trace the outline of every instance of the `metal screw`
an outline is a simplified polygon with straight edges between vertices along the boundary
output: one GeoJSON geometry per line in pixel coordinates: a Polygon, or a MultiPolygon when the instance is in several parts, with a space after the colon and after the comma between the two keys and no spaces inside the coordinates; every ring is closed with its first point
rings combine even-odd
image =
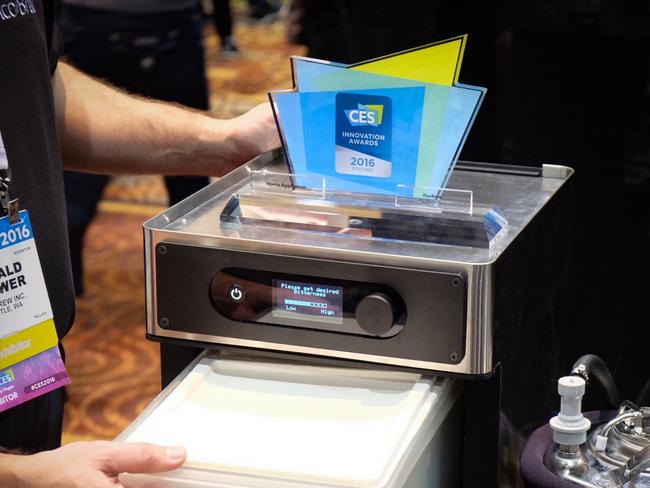
{"type": "Polygon", "coordinates": [[[164,245],[162,244],[158,246],[158,250],[159,254],[164,255],[167,253],[167,247],[164,245]]]}
{"type": "Polygon", "coordinates": [[[461,282],[459,278],[453,278],[452,281],[452,286],[455,287],[459,287],[461,282]]]}
{"type": "Polygon", "coordinates": [[[452,362],[454,362],[458,361],[459,357],[460,356],[456,353],[451,353],[449,357],[452,362]]]}
{"type": "Polygon", "coordinates": [[[165,317],[161,317],[159,320],[159,325],[162,327],[168,327],[170,324],[169,319],[165,317]]]}

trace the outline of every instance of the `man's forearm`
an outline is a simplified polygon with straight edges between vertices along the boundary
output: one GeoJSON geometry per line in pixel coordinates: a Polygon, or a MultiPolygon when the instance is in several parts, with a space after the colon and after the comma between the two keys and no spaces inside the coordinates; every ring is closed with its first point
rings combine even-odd
{"type": "Polygon", "coordinates": [[[256,114],[225,121],[212,118],[205,114],[170,104],[132,96],[89,77],[68,65],[60,63],[53,80],[57,121],[64,162],[66,168],[99,173],[142,173],[221,175],[261,152],[277,145],[270,115],[263,110],[256,114]]]}
{"type": "Polygon", "coordinates": [[[24,467],[24,461],[21,456],[17,455],[2,453],[0,456],[0,485],[4,488],[20,488],[22,484],[20,479],[21,477],[20,473],[24,467]]]}

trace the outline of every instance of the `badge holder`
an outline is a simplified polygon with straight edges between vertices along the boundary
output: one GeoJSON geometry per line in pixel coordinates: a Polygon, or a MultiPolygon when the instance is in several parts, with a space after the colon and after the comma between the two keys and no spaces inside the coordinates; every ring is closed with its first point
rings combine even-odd
{"type": "MultiPolygon", "coordinates": [[[[7,163],[4,169],[0,169],[0,204],[2,208],[0,219],[0,370],[0,413],[70,383],[58,345],[59,341],[54,322],[54,318],[36,248],[36,244],[28,212],[19,208],[19,200],[11,197],[11,175],[7,163]]],[[[0,149],[4,151],[0,136],[0,149]]]]}
{"type": "Polygon", "coordinates": [[[397,185],[393,194],[381,194],[349,192],[328,188],[328,179],[324,177],[262,171],[252,173],[248,184],[229,199],[220,216],[222,230],[227,233],[237,232],[241,235],[254,237],[257,228],[274,229],[290,232],[309,232],[350,239],[373,239],[482,248],[488,249],[507,232],[507,221],[498,208],[481,202],[475,202],[472,190],[435,189],[397,185]]]}

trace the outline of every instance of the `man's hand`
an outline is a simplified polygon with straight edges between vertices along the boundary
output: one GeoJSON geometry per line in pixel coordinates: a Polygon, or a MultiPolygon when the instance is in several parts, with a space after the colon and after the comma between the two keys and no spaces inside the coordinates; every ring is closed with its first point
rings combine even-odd
{"type": "Polygon", "coordinates": [[[12,488],[122,488],[117,476],[122,472],[139,473],[151,473],[168,471],[179,467],[185,461],[186,453],[183,447],[164,447],[143,443],[123,443],[103,441],[73,443],[57,449],[28,456],[20,456],[8,455],[0,457],[0,486],[12,488]]]}
{"type": "MultiPolygon", "coordinates": [[[[224,174],[237,167],[243,162],[246,162],[260,154],[280,146],[280,142],[277,129],[270,104],[264,103],[257,106],[240,116],[228,121],[229,127],[229,139],[233,141],[233,153],[231,157],[233,164],[220,174],[224,174]]],[[[212,175],[219,176],[217,173],[212,175]]]]}

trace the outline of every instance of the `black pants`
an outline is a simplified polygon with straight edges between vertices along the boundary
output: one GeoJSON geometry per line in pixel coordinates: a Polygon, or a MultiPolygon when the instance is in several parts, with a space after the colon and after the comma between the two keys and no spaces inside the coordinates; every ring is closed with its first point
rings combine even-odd
{"type": "MultiPolygon", "coordinates": [[[[61,12],[59,24],[65,40],[67,61],[86,73],[105,80],[130,92],[203,110],[208,109],[208,95],[203,46],[202,13],[198,8],[180,11],[146,14],[123,13],[65,5],[61,12]]],[[[97,205],[108,180],[108,176],[66,172],[64,176],[72,263],[75,288],[79,295],[83,289],[82,246],[85,232],[96,212],[97,205]]],[[[191,177],[175,176],[165,178],[170,204],[175,204],[208,184],[208,177],[191,177]]]]}
{"type": "Polygon", "coordinates": [[[214,24],[218,35],[222,41],[226,38],[231,37],[233,33],[233,22],[231,9],[229,4],[229,0],[212,0],[214,10],[213,15],[214,24]]]}

